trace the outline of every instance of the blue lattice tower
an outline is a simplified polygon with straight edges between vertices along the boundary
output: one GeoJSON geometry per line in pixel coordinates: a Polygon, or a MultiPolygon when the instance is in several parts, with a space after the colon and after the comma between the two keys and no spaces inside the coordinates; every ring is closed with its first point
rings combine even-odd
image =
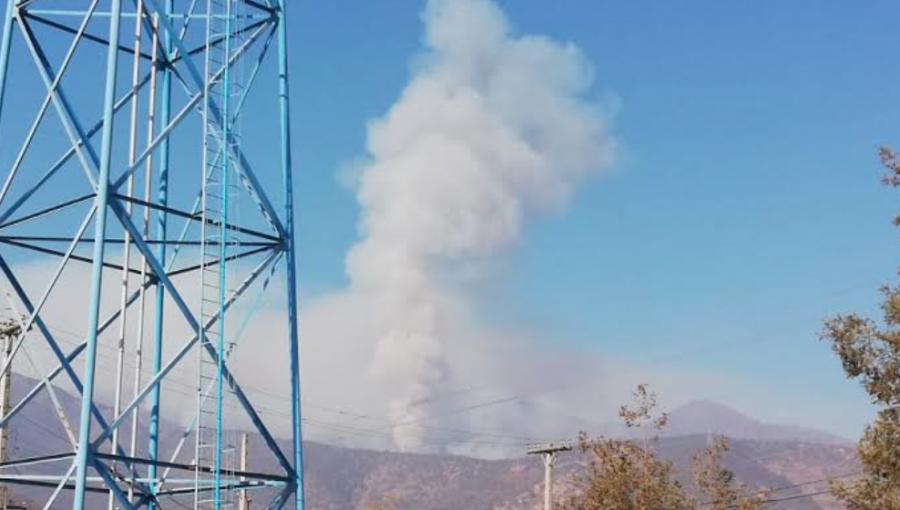
{"type": "Polygon", "coordinates": [[[236,117],[232,113],[241,100],[243,90],[240,66],[234,69],[227,64],[241,44],[245,14],[237,3],[226,0],[207,0],[207,24],[206,81],[204,139],[204,179],[201,199],[203,220],[201,224],[201,296],[200,311],[201,323],[211,325],[201,330],[198,375],[198,404],[196,432],[195,475],[195,509],[229,509],[234,506],[235,466],[235,448],[225,415],[234,394],[224,385],[222,363],[237,345],[226,330],[224,321],[214,321],[215,317],[225,314],[227,295],[227,261],[232,253],[231,247],[241,245],[241,233],[227,230],[228,220],[234,216],[229,206],[232,198],[239,199],[241,190],[237,182],[240,174],[231,154],[241,147],[241,139],[237,129],[236,117]],[[223,122],[215,123],[210,108],[219,108],[223,122]],[[203,352],[210,350],[227,354],[214,359],[203,352]],[[212,491],[204,491],[205,487],[213,487],[212,491]]]}
{"type": "MultiPolygon", "coordinates": [[[[287,37],[283,0],[75,0],[63,3],[46,0],[7,0],[0,42],[0,166],[5,176],[0,193],[0,291],[22,330],[12,343],[11,361],[25,356],[36,369],[37,380],[24,380],[0,426],[13,430],[37,408],[46,411],[58,433],[58,448],[0,462],[0,481],[31,487],[29,496],[55,506],[127,508],[160,507],[230,508],[236,490],[259,490],[256,501],[269,501],[269,508],[303,507],[295,261],[294,254],[287,37]],[[286,280],[283,351],[289,361],[280,380],[291,397],[288,449],[282,447],[233,369],[254,340],[249,318],[270,280],[282,277],[286,280]],[[246,427],[271,455],[258,472],[235,470],[234,433],[246,427]],[[179,417],[163,404],[189,380],[192,417],[174,433],[179,417]],[[54,309],[84,308],[78,313],[77,338],[62,338],[54,309]],[[22,269],[39,258],[46,263],[37,276],[22,269]],[[240,129],[252,111],[253,134],[240,129]],[[106,348],[115,352],[110,366],[104,365],[106,348]],[[64,402],[77,398],[78,415],[64,402]],[[84,274],[84,286],[66,283],[84,274]]],[[[21,364],[11,362],[0,367],[0,377],[21,364]]]]}

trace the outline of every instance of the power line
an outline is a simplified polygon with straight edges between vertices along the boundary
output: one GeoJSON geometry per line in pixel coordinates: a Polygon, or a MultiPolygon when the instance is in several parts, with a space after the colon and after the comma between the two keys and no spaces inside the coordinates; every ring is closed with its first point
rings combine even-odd
{"type": "MultiPolygon", "coordinates": [[[[770,492],[783,492],[788,490],[801,488],[821,483],[836,481],[861,475],[864,471],[859,471],[851,473],[838,475],[795,484],[782,486],[777,488],[769,489],[770,492]]],[[[762,504],[769,504],[798,499],[813,497],[821,495],[830,494],[832,490],[828,489],[814,492],[784,496],[771,497],[764,499],[758,501],[762,504]]],[[[708,501],[700,504],[697,508],[700,509],[711,507],[717,503],[716,501],[708,501]]],[[[746,493],[736,499],[740,501],[754,498],[755,494],[746,494],[746,493]]],[[[763,487],[760,491],[756,491],[756,495],[765,490],[763,487]]]]}
{"type": "MultiPolygon", "coordinates": [[[[423,421],[462,414],[503,404],[524,400],[541,394],[584,385],[582,380],[571,380],[566,382],[552,385],[526,392],[463,406],[427,416],[398,420],[373,416],[340,408],[308,402],[303,403],[304,407],[314,408],[357,419],[381,422],[384,425],[370,428],[350,427],[344,424],[322,421],[309,424],[321,428],[327,426],[342,428],[347,432],[356,435],[379,435],[385,437],[391,436],[387,429],[412,425],[419,425],[423,430],[479,437],[489,437],[518,440],[529,442],[541,441],[541,438],[514,436],[503,432],[465,429],[456,429],[422,424],[423,421]]],[[[412,402],[414,406],[427,405],[444,398],[478,391],[490,387],[486,385],[476,385],[412,402]]],[[[675,355],[658,358],[657,363],[720,349],[722,344],[698,349],[693,349],[675,355]]],[[[258,387],[243,385],[245,389],[288,403],[290,398],[258,387]]],[[[280,411],[256,405],[258,410],[284,418],[289,417],[280,411]]],[[[170,382],[196,392],[196,386],[181,382],[176,379],[169,379],[170,382]]],[[[53,329],[79,339],[84,336],[55,326],[49,326],[53,329]]],[[[461,441],[448,440],[443,444],[461,444],[473,441],[461,441]]],[[[432,437],[424,439],[431,441],[441,441],[447,438],[432,437]]],[[[189,396],[195,395],[182,392],[169,388],[173,392],[189,396]]],[[[113,345],[99,344],[114,351],[113,345]]],[[[508,447],[508,443],[492,443],[508,447]]],[[[733,344],[729,342],[725,346],[733,344]]]]}
{"type": "MultiPolygon", "coordinates": [[[[485,437],[516,440],[518,442],[480,441],[472,439],[459,439],[431,436],[421,437],[423,443],[439,446],[447,446],[465,444],[505,447],[519,447],[537,438],[511,436],[494,432],[478,431],[427,426],[422,426],[425,430],[471,436],[472,438],[485,437]]],[[[380,428],[368,429],[348,426],[340,423],[304,418],[303,422],[317,428],[341,432],[357,436],[382,437],[389,438],[393,435],[380,428]]],[[[164,391],[192,398],[196,397],[197,387],[170,376],[167,380],[169,385],[164,386],[164,391]]],[[[306,404],[311,407],[328,410],[344,415],[392,424],[391,420],[316,404],[306,404]]],[[[290,420],[290,415],[280,410],[256,404],[255,408],[262,415],[285,421],[290,420]]],[[[101,370],[111,374],[113,368],[106,366],[104,361],[112,363],[116,359],[111,355],[98,351],[98,355],[101,360],[96,366],[101,370]]],[[[290,402],[289,398],[259,389],[261,393],[284,402],[290,402]]],[[[47,326],[57,331],[78,338],[78,334],[53,326],[47,326]]],[[[227,408],[239,410],[243,409],[235,403],[224,403],[227,408]]],[[[61,339],[59,340],[70,345],[77,345],[77,342],[61,339]]],[[[115,346],[99,344],[113,351],[115,346]]],[[[256,391],[255,387],[245,386],[247,390],[256,391]]],[[[126,365],[131,366],[131,361],[125,360],[126,365]]],[[[147,369],[143,369],[149,375],[153,373],[147,369]]]]}
{"type": "Polygon", "coordinates": [[[823,490],[815,492],[781,497],[762,500],[761,503],[765,505],[787,501],[808,498],[822,495],[831,494],[831,490],[823,490]]]}
{"type": "Polygon", "coordinates": [[[770,490],[776,492],[781,492],[792,489],[804,487],[817,484],[835,481],[858,476],[863,475],[864,471],[860,470],[855,472],[840,475],[836,475],[791,485],[781,486],[770,490]]]}
{"type": "MultiPolygon", "coordinates": [[[[406,422],[393,420],[383,417],[377,417],[343,409],[304,401],[303,406],[332,412],[344,416],[384,423],[383,427],[368,429],[355,428],[357,431],[368,430],[375,432],[382,432],[382,435],[390,437],[390,433],[383,433],[384,429],[404,425],[406,422]]],[[[529,442],[542,441],[542,438],[523,436],[515,436],[497,431],[474,430],[421,425],[423,429],[433,431],[467,435],[475,437],[491,437],[503,439],[512,439],[522,441],[514,446],[517,446],[529,442]]],[[[169,377],[166,382],[188,389],[194,393],[188,393],[169,387],[165,390],[178,394],[193,397],[197,389],[195,385],[181,381],[177,378],[169,377]]],[[[248,385],[242,385],[246,390],[261,394],[285,402],[290,402],[290,398],[256,387],[248,385]]],[[[277,414],[289,418],[290,416],[275,410],[262,406],[256,405],[255,408],[268,414],[277,414]]],[[[52,325],[48,325],[51,329],[75,338],[81,338],[78,334],[52,325]]],[[[117,360],[112,356],[98,351],[98,356],[112,362],[117,360]]],[[[150,368],[141,368],[145,375],[153,375],[150,368]]],[[[424,399],[412,405],[422,405],[433,399],[424,399]]],[[[115,346],[103,344],[98,344],[107,349],[116,350],[115,346]]],[[[61,341],[70,345],[77,345],[77,342],[61,339],[61,341]]],[[[127,359],[123,361],[125,365],[133,368],[133,363],[127,359]]],[[[475,390],[477,388],[469,388],[463,391],[454,393],[462,393],[475,390]]],[[[463,443],[466,441],[453,441],[453,443],[463,443]]],[[[231,407],[239,408],[232,403],[231,407]]]]}
{"type": "MultiPolygon", "coordinates": [[[[434,415],[408,419],[397,422],[394,426],[400,426],[420,423],[420,422],[437,418],[462,414],[477,410],[520,401],[543,394],[576,387],[583,386],[584,380],[589,376],[583,376],[564,382],[547,386],[510,396],[503,397],[464,406],[434,415]]],[[[659,363],[675,360],[701,353],[713,351],[732,346],[744,344],[745,342],[736,340],[734,341],[692,349],[668,356],[659,357],[652,362],[659,363]]],[[[463,393],[477,389],[483,389],[489,386],[483,385],[470,388],[458,393],[463,393]]],[[[420,403],[428,403],[438,399],[425,399],[420,403]]],[[[453,391],[449,395],[454,395],[453,391]]]]}
{"type": "MultiPolygon", "coordinates": [[[[329,410],[345,416],[355,416],[361,419],[369,419],[386,423],[385,427],[379,427],[371,430],[382,430],[386,428],[415,424],[441,417],[451,416],[523,400],[541,394],[579,386],[583,381],[575,380],[542,388],[512,396],[505,397],[465,406],[434,415],[398,421],[382,418],[373,417],[360,413],[347,412],[326,406],[304,403],[305,406],[329,410]]],[[[662,357],[652,361],[657,363],[675,360],[690,356],[746,344],[742,339],[703,346],[672,355],[662,357]]],[[[412,403],[413,407],[429,405],[434,402],[455,396],[474,392],[491,387],[485,384],[472,386],[421,399],[412,403]]],[[[427,429],[448,432],[466,433],[475,436],[509,437],[505,433],[465,431],[459,429],[449,429],[431,426],[420,425],[423,429],[427,429]]],[[[289,398],[269,392],[260,388],[245,386],[246,389],[275,398],[289,401],[289,398]]],[[[83,335],[71,332],[55,326],[50,327],[55,330],[81,339],[83,335]]],[[[831,294],[837,295],[845,293],[848,289],[842,289],[831,294]]],[[[100,344],[104,347],[115,349],[112,345],[100,344]]],[[[533,441],[538,438],[520,438],[533,441]]],[[[194,388],[184,383],[183,386],[194,388]]]]}
{"type": "MultiPolygon", "coordinates": [[[[514,396],[506,397],[466,406],[438,415],[412,419],[405,421],[401,424],[410,424],[444,416],[460,414],[471,411],[523,400],[538,395],[578,386],[582,386],[583,380],[587,377],[579,377],[574,380],[541,388],[514,396]]],[[[688,357],[695,357],[699,354],[709,353],[747,344],[743,337],[733,340],[700,346],[677,353],[644,360],[654,363],[662,363],[674,361],[688,357]]],[[[455,392],[451,392],[431,398],[427,398],[416,402],[415,405],[423,405],[440,399],[444,396],[452,396],[458,394],[471,392],[491,387],[489,385],[477,385],[455,392]]],[[[834,296],[844,294],[850,290],[854,290],[857,286],[841,289],[828,294],[834,296]]],[[[753,343],[757,343],[760,341],[757,337],[753,343]]]]}
{"type": "MultiPolygon", "coordinates": [[[[348,425],[309,418],[305,418],[303,423],[318,428],[358,436],[383,437],[392,435],[380,428],[361,428],[348,425]]],[[[446,447],[453,445],[466,444],[512,448],[526,444],[521,442],[497,442],[479,441],[471,439],[459,440],[429,436],[422,436],[422,443],[446,447]]],[[[307,404],[311,407],[329,411],[345,416],[362,419],[385,422],[392,426],[400,426],[414,424],[422,420],[416,419],[395,422],[385,418],[375,417],[348,410],[316,404],[307,404]]],[[[462,413],[511,401],[520,400],[538,392],[530,392],[509,397],[505,397],[458,408],[428,418],[434,418],[462,413]]],[[[503,439],[532,439],[488,432],[423,426],[424,429],[470,435],[476,437],[487,437],[491,436],[503,439]]],[[[862,472],[854,472],[776,488],[771,491],[777,492],[804,487],[811,485],[848,478],[862,474],[862,472]]],[[[828,489],[817,492],[769,498],[761,501],[764,505],[828,494],[828,489]]],[[[174,379],[168,381],[191,391],[168,388],[172,392],[190,397],[196,396],[196,387],[174,379]]],[[[261,413],[276,419],[288,420],[290,416],[282,411],[257,405],[261,413]]],[[[67,442],[64,437],[31,419],[23,416],[27,420],[54,437],[67,442]]],[[[288,398],[260,389],[260,392],[278,400],[288,401],[288,398]]],[[[473,387],[456,393],[470,392],[484,387],[473,387]]],[[[697,508],[707,508],[715,502],[705,502],[697,508]]],[[[549,391],[565,385],[556,385],[541,391],[549,391]]],[[[111,356],[101,354],[102,358],[111,359],[111,356]]],[[[231,408],[240,409],[236,404],[230,404],[231,408]]],[[[101,370],[112,370],[102,366],[101,370]]],[[[65,332],[76,337],[75,333],[65,332]]],[[[753,496],[746,494],[745,499],[753,496]]],[[[428,399],[419,403],[427,403],[428,399]]]]}

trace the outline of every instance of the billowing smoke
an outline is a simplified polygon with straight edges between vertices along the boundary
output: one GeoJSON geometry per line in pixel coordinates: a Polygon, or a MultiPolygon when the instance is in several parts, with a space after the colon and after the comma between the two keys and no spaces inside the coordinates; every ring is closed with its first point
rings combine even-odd
{"type": "MultiPolygon", "coordinates": [[[[529,220],[563,210],[577,185],[590,173],[609,166],[613,147],[598,109],[592,102],[593,72],[577,48],[541,37],[515,35],[498,8],[486,0],[432,0],[423,16],[427,33],[412,78],[394,106],[370,125],[367,155],[352,175],[361,211],[360,240],[346,259],[351,287],[319,294],[301,285],[301,357],[305,438],[347,446],[442,451],[488,457],[520,455],[523,441],[571,437],[580,429],[601,433],[638,382],[661,390],[665,409],[714,391],[740,407],[800,422],[831,413],[814,402],[805,406],[790,398],[777,402],[765,386],[756,387],[740,375],[684,369],[663,360],[624,361],[583,344],[557,341],[553,326],[526,317],[527,326],[499,324],[484,313],[482,291],[496,284],[495,271],[521,240],[529,220]]],[[[231,367],[276,435],[289,438],[286,338],[282,282],[274,280],[241,342],[231,367]]],[[[72,264],[42,314],[68,350],[83,338],[89,267],[72,264]]],[[[189,358],[163,388],[166,419],[192,420],[196,406],[196,363],[189,358]]],[[[57,260],[16,264],[20,278],[33,297],[43,291],[57,260]]],[[[40,367],[17,361],[16,370],[40,379],[57,361],[37,335],[29,345],[40,367]]],[[[194,332],[176,314],[166,322],[167,358],[194,332]]],[[[97,367],[106,382],[115,376],[115,334],[103,337],[97,367]]],[[[118,272],[105,279],[108,312],[118,305],[118,272]]],[[[196,303],[199,290],[193,275],[183,275],[186,299],[196,303]]],[[[101,398],[112,399],[113,384],[98,385],[101,398]]],[[[318,241],[301,232],[300,249],[318,241]]],[[[250,270],[235,263],[236,278],[250,270]]],[[[229,411],[229,419],[242,420],[243,412],[229,411]]],[[[233,309],[232,317],[242,321],[244,309],[233,309]]]]}
{"type": "MultiPolygon", "coordinates": [[[[597,423],[597,388],[627,394],[634,382],[652,382],[658,373],[606,366],[594,354],[552,346],[539,334],[497,328],[478,306],[477,292],[490,284],[505,255],[518,244],[530,219],[560,211],[584,176],[608,166],[613,148],[596,105],[591,103],[592,71],[577,47],[540,37],[515,35],[498,7],[486,0],[432,0],[423,15],[427,35],[409,84],[388,112],[369,126],[367,153],[353,178],[361,213],[360,239],[347,256],[346,267],[351,287],[304,299],[301,309],[301,360],[304,388],[305,432],[308,438],[353,446],[388,447],[419,451],[439,446],[455,453],[494,456],[522,451],[502,438],[435,432],[434,426],[484,430],[543,438],[572,433],[586,423],[597,423]],[[579,380],[586,389],[489,409],[487,414],[453,412],[470,404],[529,392],[537,386],[534,373],[564,373],[579,380]],[[600,385],[598,373],[612,371],[638,378],[608,377],[600,385]],[[472,386],[481,388],[477,394],[464,392],[472,386]],[[577,420],[563,417],[578,410],[577,420]]],[[[287,404],[283,289],[269,289],[269,301],[252,320],[231,368],[264,411],[266,422],[283,438],[291,432],[282,410],[287,404]]],[[[52,325],[76,332],[63,340],[79,342],[85,324],[82,295],[90,276],[85,266],[74,266],[43,315],[52,325]]],[[[187,362],[173,383],[164,387],[164,406],[187,421],[195,408],[193,363],[187,362]]],[[[31,293],[42,291],[54,263],[20,264],[17,270],[31,293]]],[[[104,336],[98,368],[109,382],[115,374],[114,337],[104,336]]],[[[173,349],[192,333],[181,319],[166,321],[167,346],[173,349]]],[[[41,368],[23,373],[40,378],[55,361],[47,348],[36,352],[41,368]]],[[[118,296],[116,277],[105,279],[108,295],[118,296]]],[[[198,298],[185,281],[188,302],[198,298]]],[[[690,387],[719,387],[704,380],[690,387]]],[[[667,389],[684,376],[666,378],[667,389]]],[[[100,385],[99,392],[111,393],[112,384],[100,385]]],[[[118,298],[103,304],[118,307],[118,298]]]]}
{"type": "Polygon", "coordinates": [[[446,351],[453,342],[454,309],[465,302],[459,282],[488,277],[490,271],[480,270],[519,242],[527,222],[536,215],[561,209],[582,177],[608,165],[613,147],[597,109],[587,97],[593,82],[592,70],[577,47],[545,38],[515,35],[499,8],[487,0],[431,0],[423,14],[426,31],[424,49],[410,82],[389,112],[369,125],[367,158],[357,178],[357,197],[361,210],[361,238],[347,256],[346,265],[353,292],[377,309],[386,330],[380,333],[368,373],[389,392],[395,444],[403,450],[418,449],[428,407],[416,404],[435,395],[454,375],[446,351]]]}

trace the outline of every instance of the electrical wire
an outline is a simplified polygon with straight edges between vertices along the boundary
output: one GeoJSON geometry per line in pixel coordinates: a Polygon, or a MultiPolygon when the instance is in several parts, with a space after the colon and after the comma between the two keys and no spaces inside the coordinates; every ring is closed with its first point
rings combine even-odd
{"type": "MultiPolygon", "coordinates": [[[[499,439],[522,440],[533,441],[537,438],[527,438],[492,432],[425,426],[421,428],[431,431],[470,435],[469,439],[457,439],[427,435],[422,437],[422,443],[443,447],[466,444],[509,448],[523,446],[523,442],[480,441],[472,438],[485,437],[494,437],[499,439]]],[[[363,428],[311,418],[304,418],[302,423],[320,429],[355,436],[381,437],[392,436],[383,428],[363,428]]],[[[545,391],[552,391],[567,385],[556,385],[534,392],[530,392],[460,407],[429,417],[429,419],[460,414],[492,406],[523,399],[545,391]]],[[[362,420],[377,421],[392,427],[414,424],[422,420],[417,419],[394,421],[340,408],[311,403],[305,403],[308,407],[362,420]]],[[[775,488],[772,492],[779,492],[852,477],[863,473],[857,472],[834,476],[775,488]]],[[[165,379],[177,388],[168,387],[167,391],[190,397],[196,397],[197,386],[172,378],[165,379]]],[[[829,489],[810,493],[773,497],[760,501],[764,505],[828,494],[829,489]]],[[[288,422],[292,419],[289,414],[283,411],[263,406],[256,406],[262,415],[288,422]]],[[[68,439],[27,417],[22,417],[52,436],[68,444],[68,439]]],[[[280,401],[290,402],[288,398],[266,390],[245,386],[247,390],[252,390],[280,401]]],[[[484,386],[475,386],[455,392],[450,392],[444,395],[456,395],[484,389],[484,386]]],[[[81,339],[81,335],[50,325],[53,330],[81,339]]],[[[112,362],[113,356],[98,352],[99,357],[112,362]]],[[[425,399],[414,405],[427,405],[436,399],[425,399]]],[[[700,505],[697,509],[708,508],[714,502],[707,502],[700,505]]],[[[100,370],[111,371],[111,368],[98,364],[100,370]]],[[[115,349],[114,347],[101,344],[104,348],[115,349]]],[[[77,342],[64,341],[77,346],[77,342]]],[[[742,498],[749,498],[753,495],[747,495],[742,498]]],[[[235,409],[240,406],[232,405],[235,409]]]]}
{"type": "MultiPolygon", "coordinates": [[[[356,432],[371,432],[386,437],[392,436],[384,430],[405,424],[403,421],[397,421],[384,417],[378,417],[334,407],[308,402],[303,402],[305,407],[331,412],[338,415],[378,422],[385,425],[369,429],[355,428],[356,432]]],[[[519,440],[519,444],[544,441],[544,438],[512,435],[498,431],[475,430],[422,425],[421,429],[437,432],[478,437],[519,440]]],[[[171,374],[166,378],[166,382],[189,391],[178,390],[169,386],[164,386],[164,391],[191,397],[195,396],[197,389],[196,385],[178,379],[171,374]]],[[[245,390],[264,395],[279,401],[289,403],[289,398],[258,387],[242,385],[245,390]]],[[[289,414],[264,406],[254,405],[258,411],[264,411],[266,415],[272,415],[290,418],[289,414]]],[[[59,333],[80,339],[82,335],[48,324],[49,328],[59,333]]],[[[98,356],[111,362],[116,360],[115,356],[98,351],[98,356]]],[[[111,351],[117,350],[115,346],[103,344],[97,344],[111,351]]],[[[142,372],[149,376],[153,375],[151,368],[142,368],[142,372]]],[[[64,343],[74,346],[79,342],[60,339],[64,343]]],[[[125,365],[133,369],[133,363],[129,360],[124,360],[125,365]]],[[[456,444],[466,443],[467,441],[455,440],[450,442],[456,444]]],[[[232,403],[230,407],[240,409],[240,407],[232,403]]],[[[344,426],[339,423],[331,423],[336,426],[344,426]]],[[[432,442],[441,438],[429,438],[432,442]]],[[[101,369],[110,370],[102,365],[101,369]]],[[[313,426],[321,426],[321,423],[313,426]]]]}
{"type": "MultiPolygon", "coordinates": [[[[828,483],[865,474],[861,470],[856,472],[832,476],[810,481],[768,489],[768,492],[783,492],[789,490],[796,489],[822,483],[828,483]]],[[[783,496],[768,497],[758,501],[762,504],[769,504],[798,499],[830,494],[832,490],[828,489],[814,492],[783,496]]],[[[755,490],[753,494],[746,493],[736,499],[742,501],[752,499],[762,492],[767,492],[764,488],[756,492],[755,490]]],[[[714,506],[718,502],[714,501],[708,501],[698,505],[698,510],[714,506]]]]}
{"type": "MultiPolygon", "coordinates": [[[[453,434],[458,437],[427,435],[422,437],[423,443],[440,447],[467,444],[501,447],[519,447],[541,439],[536,438],[516,436],[494,432],[422,426],[428,431],[453,434]],[[510,439],[510,442],[492,441],[477,441],[478,437],[491,437],[499,439],[510,439]],[[458,438],[462,435],[469,438],[458,438]]],[[[309,418],[303,418],[303,423],[319,429],[339,432],[355,436],[392,438],[392,433],[381,428],[368,429],[348,426],[344,424],[309,418]]],[[[196,398],[197,386],[170,376],[165,379],[168,384],[163,386],[164,392],[192,398],[196,398]]],[[[375,417],[331,407],[310,403],[310,407],[335,412],[342,415],[358,417],[389,424],[394,422],[386,418],[375,417]]],[[[268,406],[256,405],[254,407],[260,414],[289,424],[292,418],[288,413],[268,406]]],[[[98,350],[97,369],[106,373],[112,373],[115,369],[108,365],[117,361],[114,356],[98,350]]],[[[56,326],[48,325],[53,330],[79,339],[79,334],[60,329],[56,326]]],[[[270,392],[260,391],[264,394],[284,402],[289,402],[289,399],[270,392]]],[[[243,410],[238,404],[229,401],[226,406],[233,410],[243,410]]],[[[61,342],[71,345],[76,345],[79,343],[60,338],[61,342]]],[[[116,350],[112,345],[98,344],[110,350],[116,350]]],[[[125,360],[125,364],[133,368],[130,360],[125,360]]],[[[144,369],[148,375],[152,375],[151,371],[144,369]]],[[[244,387],[248,390],[254,390],[250,387],[244,387]]]]}
{"type": "MultiPolygon", "coordinates": [[[[501,431],[483,431],[456,429],[423,424],[424,421],[457,415],[519,401],[523,401],[538,395],[582,385],[582,381],[571,381],[548,386],[510,396],[498,398],[459,407],[421,417],[399,420],[393,420],[383,417],[378,417],[334,407],[304,401],[303,406],[332,413],[342,417],[377,422],[382,425],[368,428],[354,427],[348,429],[344,423],[309,422],[310,425],[321,428],[328,426],[335,428],[342,428],[355,435],[375,435],[390,436],[388,430],[393,428],[412,425],[417,425],[424,430],[444,434],[466,435],[474,438],[481,437],[490,437],[502,439],[518,439],[524,441],[535,442],[541,439],[531,437],[513,436],[501,431]]],[[[413,402],[413,406],[424,406],[449,397],[471,393],[488,388],[488,385],[475,385],[413,402]]],[[[658,358],[655,362],[678,359],[682,357],[738,344],[743,342],[730,342],[723,345],[709,346],[702,349],[695,349],[669,356],[658,358]]],[[[261,388],[244,385],[244,389],[284,402],[291,401],[288,397],[261,388]]],[[[169,383],[182,386],[196,393],[196,385],[179,381],[171,376],[165,380],[169,383]]],[[[55,330],[81,340],[84,336],[55,326],[49,326],[55,330]]],[[[279,411],[258,406],[257,410],[264,411],[268,415],[279,416],[279,411]]],[[[112,345],[99,344],[106,348],[115,349],[112,345]]],[[[176,393],[186,393],[167,388],[176,393]]],[[[440,440],[447,438],[430,438],[440,440]]]]}
{"type": "MultiPolygon", "coordinates": [[[[391,437],[390,429],[412,425],[417,425],[424,430],[439,433],[447,433],[478,438],[516,439],[525,442],[539,442],[547,439],[512,435],[499,431],[493,431],[450,428],[423,424],[423,421],[458,415],[513,402],[520,401],[542,394],[581,385],[581,381],[570,381],[563,383],[552,385],[526,392],[467,405],[422,417],[395,421],[385,417],[378,417],[344,409],[305,401],[302,406],[357,419],[377,422],[382,425],[371,427],[353,427],[349,433],[359,436],[365,435],[374,436],[391,437]]],[[[428,405],[442,398],[462,394],[469,393],[488,388],[487,384],[465,388],[415,402],[414,405],[428,405]]],[[[281,402],[290,402],[290,398],[262,388],[246,385],[241,385],[245,390],[267,396],[281,402]]],[[[196,392],[196,385],[177,380],[170,375],[165,381],[196,392]]],[[[254,406],[260,411],[265,411],[265,414],[290,418],[285,413],[262,406],[254,406]]],[[[47,325],[54,330],[80,340],[84,336],[53,325],[47,325]]],[[[680,353],[675,355],[658,358],[656,362],[662,362],[683,357],[686,353],[680,353]]],[[[316,428],[324,428],[326,421],[308,422],[316,428]]],[[[329,426],[346,428],[346,424],[330,422],[329,426]]],[[[188,396],[192,395],[169,388],[166,390],[188,396]]],[[[104,348],[115,350],[113,345],[99,344],[104,348]]],[[[448,438],[432,437],[428,441],[438,441],[448,438]]],[[[693,356],[700,350],[694,349],[687,352],[693,356]]],[[[455,439],[448,442],[454,444],[465,443],[455,439]]],[[[152,371],[146,370],[148,375],[152,375],[152,371]]]]}

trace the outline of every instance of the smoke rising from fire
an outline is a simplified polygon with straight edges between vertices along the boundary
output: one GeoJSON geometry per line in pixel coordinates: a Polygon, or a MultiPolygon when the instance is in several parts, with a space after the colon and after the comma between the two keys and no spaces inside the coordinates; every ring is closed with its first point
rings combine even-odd
{"type": "Polygon", "coordinates": [[[577,47],[543,37],[515,35],[498,6],[486,0],[431,0],[422,16],[425,27],[424,50],[406,88],[384,116],[369,123],[366,159],[357,178],[356,196],[361,209],[360,240],[348,253],[345,266],[354,293],[380,312],[383,326],[368,372],[390,395],[389,414],[396,422],[394,441],[401,450],[415,450],[421,446],[422,423],[429,417],[427,407],[415,404],[436,395],[454,376],[447,349],[453,342],[455,314],[467,302],[455,282],[489,277],[489,271],[475,271],[517,245],[530,218],[563,209],[576,186],[588,174],[609,165],[613,145],[597,108],[588,98],[593,82],[592,69],[577,47]]]}

